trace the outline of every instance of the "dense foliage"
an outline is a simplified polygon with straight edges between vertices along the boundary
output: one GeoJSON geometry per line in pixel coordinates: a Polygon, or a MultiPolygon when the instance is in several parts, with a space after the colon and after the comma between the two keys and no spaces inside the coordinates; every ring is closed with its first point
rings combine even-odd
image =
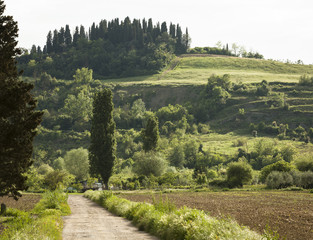
{"type": "Polygon", "coordinates": [[[16,199],[22,195],[18,192],[27,189],[25,182],[27,177],[24,175],[32,163],[31,159],[33,148],[33,139],[36,134],[36,127],[40,124],[42,113],[35,111],[36,103],[31,93],[33,85],[19,80],[19,74],[16,67],[16,56],[20,53],[20,49],[16,48],[17,43],[16,39],[18,35],[18,29],[17,24],[11,16],[4,16],[5,5],[3,1],[0,1],[0,127],[1,131],[0,138],[0,196],[11,194],[16,199]]]}
{"type": "Polygon", "coordinates": [[[105,20],[101,20],[99,24],[93,23],[88,31],[84,26],[76,27],[74,33],[71,33],[69,26],[63,27],[59,30],[50,31],[47,36],[47,40],[43,50],[39,47],[33,46],[30,54],[26,53],[18,59],[19,67],[25,70],[25,75],[30,76],[38,76],[41,72],[46,72],[58,78],[71,79],[74,73],[77,68],[88,67],[93,69],[96,77],[99,78],[139,75],[155,73],[164,67],[172,58],[174,53],[177,54],[185,53],[189,47],[191,41],[187,30],[183,35],[180,25],[172,24],[168,27],[166,22],[158,23],[154,25],[152,19],[146,20],[141,20],[135,19],[132,21],[127,17],[122,21],[116,19],[109,21],[105,20]]]}

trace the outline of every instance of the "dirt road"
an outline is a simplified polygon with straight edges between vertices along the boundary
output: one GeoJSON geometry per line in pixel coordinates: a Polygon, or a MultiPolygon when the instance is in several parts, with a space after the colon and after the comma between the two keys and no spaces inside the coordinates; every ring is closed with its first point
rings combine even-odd
{"type": "Polygon", "coordinates": [[[64,218],[63,240],[80,240],[78,239],[106,240],[157,240],[157,238],[139,230],[131,224],[131,222],[123,218],[114,215],[95,203],[79,195],[70,195],[68,200],[72,213],[71,215],[64,218]]]}

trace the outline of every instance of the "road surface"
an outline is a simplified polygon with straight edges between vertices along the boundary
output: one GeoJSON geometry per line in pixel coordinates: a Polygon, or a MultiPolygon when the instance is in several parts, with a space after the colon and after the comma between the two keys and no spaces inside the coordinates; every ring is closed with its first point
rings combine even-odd
{"type": "Polygon", "coordinates": [[[157,240],[157,238],[139,230],[131,224],[131,222],[123,218],[114,215],[90,200],[78,195],[69,195],[68,203],[70,206],[72,213],[71,215],[64,217],[63,240],[78,240],[82,239],[103,240],[157,240]]]}

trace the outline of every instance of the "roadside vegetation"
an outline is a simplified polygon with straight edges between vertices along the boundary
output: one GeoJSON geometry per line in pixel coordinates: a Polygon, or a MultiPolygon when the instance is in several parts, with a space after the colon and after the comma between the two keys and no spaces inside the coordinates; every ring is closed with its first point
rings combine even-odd
{"type": "Polygon", "coordinates": [[[213,217],[220,218],[231,218],[242,226],[247,226],[252,230],[262,234],[266,230],[276,236],[276,239],[310,239],[312,235],[312,225],[309,223],[313,220],[311,214],[313,207],[312,203],[313,195],[307,192],[296,188],[289,188],[277,191],[267,190],[257,185],[245,185],[244,188],[231,189],[193,189],[188,191],[184,190],[173,190],[165,189],[162,191],[124,191],[116,192],[118,197],[135,202],[148,203],[152,204],[160,201],[169,202],[179,208],[187,207],[202,210],[213,217]]]}
{"type": "MultiPolygon", "coordinates": [[[[62,216],[70,214],[70,209],[67,203],[67,194],[60,189],[53,191],[46,191],[42,196],[41,200],[36,204],[34,208],[27,211],[18,210],[17,208],[9,208],[3,213],[0,216],[2,231],[0,238],[4,240],[11,239],[38,239],[36,240],[45,239],[62,239],[62,235],[63,223],[62,216]]],[[[29,195],[24,195],[25,197],[20,198],[20,207],[28,203],[29,195]]]]}
{"type": "Polygon", "coordinates": [[[212,217],[201,210],[191,209],[186,207],[178,209],[174,205],[167,201],[156,201],[152,204],[132,202],[118,197],[109,192],[86,192],[85,196],[101,205],[117,215],[125,217],[133,222],[139,229],[144,230],[162,239],[195,239],[193,240],[207,239],[274,239],[268,234],[262,236],[250,230],[246,227],[242,227],[232,220],[226,219],[219,219],[212,217]]]}

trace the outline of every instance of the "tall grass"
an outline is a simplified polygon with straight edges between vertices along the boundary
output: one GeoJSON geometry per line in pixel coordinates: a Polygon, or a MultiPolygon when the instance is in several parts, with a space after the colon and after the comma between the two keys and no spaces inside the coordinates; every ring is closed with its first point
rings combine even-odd
{"type": "Polygon", "coordinates": [[[250,240],[257,239],[271,239],[271,237],[264,237],[256,233],[245,227],[243,227],[234,221],[229,219],[220,219],[214,218],[208,215],[203,211],[184,207],[177,210],[167,201],[154,201],[153,205],[145,203],[138,203],[129,201],[118,197],[109,192],[97,192],[89,191],[84,194],[84,196],[97,202],[112,212],[120,216],[126,217],[130,220],[142,230],[144,230],[162,239],[191,239],[189,240],[230,239],[250,240]]]}
{"type": "Polygon", "coordinates": [[[6,228],[0,236],[0,240],[23,240],[29,240],[62,239],[62,232],[63,226],[62,215],[70,214],[70,209],[67,203],[67,195],[60,190],[57,190],[53,192],[45,192],[42,199],[40,201],[31,212],[25,212],[14,209],[8,209],[6,216],[9,219],[5,223],[6,228]]]}

